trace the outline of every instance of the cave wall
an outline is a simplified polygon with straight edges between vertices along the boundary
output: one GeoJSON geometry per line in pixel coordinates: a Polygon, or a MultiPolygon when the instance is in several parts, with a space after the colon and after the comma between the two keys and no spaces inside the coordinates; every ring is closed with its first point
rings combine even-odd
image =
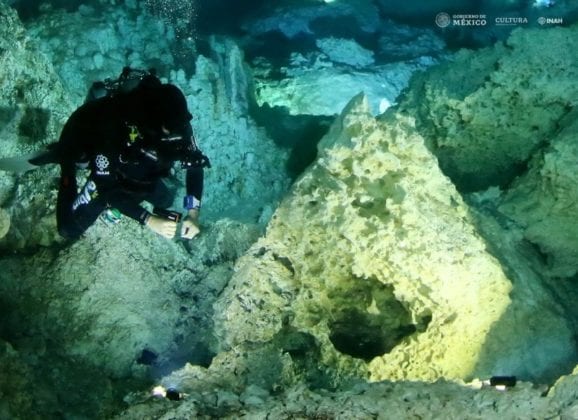
{"type": "Polygon", "coordinates": [[[536,152],[549,144],[559,124],[574,105],[576,96],[577,56],[566,53],[576,49],[576,26],[567,28],[515,30],[507,41],[480,51],[463,50],[452,60],[414,79],[402,107],[417,118],[417,125],[429,147],[439,159],[440,166],[462,192],[480,191],[492,186],[507,188],[517,175],[524,173],[530,160],[536,152]]]}
{"type": "MultiPolygon", "coordinates": [[[[576,359],[573,318],[543,275],[571,280],[575,274],[575,244],[571,221],[575,210],[575,146],[573,58],[548,52],[546,61],[538,62],[536,40],[548,40],[558,47],[572,47],[574,28],[560,28],[549,31],[518,31],[507,44],[476,54],[463,52],[450,64],[416,80],[404,104],[376,120],[362,95],[351,102],[319,145],[319,160],[302,175],[269,224],[266,235],[250,247],[260,234],[256,225],[223,220],[203,226],[204,235],[185,247],[164,241],[126,220],[114,228],[96,224],[82,241],[64,246],[55,236],[53,209],[57,171],[50,167],[18,177],[2,174],[0,231],[6,232],[0,264],[0,366],[6,375],[0,378],[0,416],[28,416],[57,409],[66,398],[68,413],[109,415],[111,407],[118,409],[120,390],[132,389],[125,378],[145,378],[151,370],[164,375],[187,361],[193,363],[161,380],[166,387],[177,386],[192,396],[181,405],[150,399],[150,393],[125,395],[132,409],[121,418],[141,418],[145,415],[237,415],[242,412],[311,415],[383,411],[384,407],[371,401],[395,396],[396,409],[421,415],[450,406],[463,415],[479,408],[489,415],[515,409],[572,416],[575,375],[562,382],[552,400],[541,398],[546,391],[521,384],[519,393],[500,398],[491,389],[477,394],[455,383],[435,386],[402,382],[448,378],[459,381],[508,373],[540,382],[568,372],[576,359]],[[465,192],[497,184],[510,190],[492,197],[492,208],[507,218],[516,239],[536,245],[526,260],[538,264],[517,267],[499,256],[506,224],[495,229],[493,241],[452,183],[465,192]],[[317,390],[339,387],[350,390],[339,395],[317,390]],[[448,153],[436,153],[439,139],[448,153]],[[529,65],[542,69],[541,75],[531,73],[529,65]],[[472,170],[482,171],[479,186],[472,170]],[[488,164],[476,166],[472,154],[488,164]],[[517,172],[500,171],[505,167],[521,168],[517,172]],[[84,392],[96,397],[83,402],[84,392]]],[[[168,79],[183,87],[193,108],[207,150],[219,157],[214,177],[215,218],[227,213],[227,206],[245,208],[251,222],[265,223],[278,196],[286,187],[281,163],[286,155],[271,145],[261,147],[266,136],[246,117],[249,82],[242,51],[231,41],[215,38],[209,42],[210,54],[196,58],[194,78],[181,69],[169,72],[168,79]],[[248,202],[257,190],[265,194],[264,204],[248,202]],[[258,174],[247,180],[238,174],[258,174]]],[[[0,3],[3,34],[0,57],[10,77],[0,79],[3,96],[7,156],[32,151],[52,140],[71,109],[67,94],[47,61],[27,39],[13,12],[0,3]]],[[[115,49],[84,51],[79,66],[96,72],[101,58],[115,49]]],[[[62,71],[67,58],[64,43],[43,51],[59,51],[56,67],[62,71]]],[[[62,18],[76,25],[95,11],[84,9],[62,18]]],[[[65,86],[76,86],[78,99],[85,79],[65,86]]],[[[116,38],[122,25],[110,30],[116,38]]]]}
{"type": "MultiPolygon", "coordinates": [[[[0,136],[1,140],[0,157],[4,158],[32,153],[52,142],[58,137],[60,128],[72,109],[69,98],[59,78],[48,59],[40,53],[37,45],[29,37],[22,26],[14,10],[0,2],[0,64],[2,71],[0,78],[0,136]]],[[[47,169],[37,173],[21,177],[15,173],[0,171],[0,201],[2,225],[0,240],[0,247],[9,246],[21,247],[28,243],[51,243],[55,236],[42,233],[55,228],[52,216],[53,208],[41,204],[50,203],[54,200],[53,185],[54,170],[47,169]]]]}
{"type": "Polygon", "coordinates": [[[578,232],[573,221],[578,211],[578,183],[576,167],[578,156],[578,114],[575,104],[571,111],[558,124],[556,130],[549,136],[549,145],[534,156],[530,163],[528,172],[515,181],[511,188],[507,191],[498,203],[500,211],[518,223],[525,239],[539,249],[545,259],[548,275],[557,278],[562,282],[574,281],[578,272],[578,232]]]}

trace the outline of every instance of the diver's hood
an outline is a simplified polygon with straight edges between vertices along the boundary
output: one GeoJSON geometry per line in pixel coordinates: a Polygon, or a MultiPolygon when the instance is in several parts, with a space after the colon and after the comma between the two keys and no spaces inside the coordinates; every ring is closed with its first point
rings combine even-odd
{"type": "Polygon", "coordinates": [[[154,103],[152,105],[155,110],[158,114],[163,126],[171,132],[177,131],[190,122],[192,116],[188,111],[186,99],[181,90],[174,85],[170,84],[165,84],[156,89],[153,99],[154,103]]]}
{"type": "Polygon", "coordinates": [[[193,117],[188,110],[186,99],[180,89],[174,85],[170,84],[150,84],[144,83],[131,92],[128,107],[129,119],[136,122],[141,126],[156,132],[160,132],[163,127],[173,133],[181,133],[193,117]]]}

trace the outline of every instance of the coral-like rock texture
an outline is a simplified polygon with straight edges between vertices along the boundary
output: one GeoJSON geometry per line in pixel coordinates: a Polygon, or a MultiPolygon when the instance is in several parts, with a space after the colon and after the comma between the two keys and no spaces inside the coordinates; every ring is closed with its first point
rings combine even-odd
{"type": "Polygon", "coordinates": [[[462,191],[479,191],[493,185],[506,186],[518,175],[524,171],[533,154],[548,143],[558,124],[576,103],[578,95],[578,56],[567,52],[578,49],[578,27],[556,28],[546,30],[516,30],[505,43],[482,51],[460,51],[452,62],[448,62],[414,80],[406,107],[416,118],[420,131],[440,161],[442,169],[462,191]]]}
{"type": "Polygon", "coordinates": [[[578,111],[574,108],[573,112],[560,122],[560,128],[552,137],[550,146],[535,156],[530,165],[530,170],[513,185],[503,198],[500,210],[519,224],[524,232],[524,238],[531,243],[536,245],[544,255],[551,275],[557,277],[574,277],[578,271],[578,227],[575,220],[578,209],[578,173],[577,169],[578,155],[578,111]]]}
{"type": "MultiPolygon", "coordinates": [[[[267,232],[238,263],[236,273],[217,305],[217,332],[225,348],[248,342],[271,340],[286,323],[306,334],[312,335],[320,348],[322,363],[361,374],[366,373],[373,379],[410,379],[465,378],[493,373],[500,352],[479,359],[490,330],[507,347],[512,325],[497,331],[492,329],[511,303],[508,295],[512,285],[496,260],[488,254],[484,242],[473,228],[467,207],[454,187],[442,173],[409,119],[393,115],[379,122],[372,117],[365,100],[358,96],[347,108],[321,143],[320,159],[296,184],[292,193],[276,212],[267,232]]],[[[561,327],[562,335],[567,337],[570,333],[561,327]]]]}
{"type": "Polygon", "coordinates": [[[3,146],[1,152],[2,156],[8,156],[16,152],[31,151],[39,144],[52,141],[58,133],[62,123],[71,109],[67,97],[57,76],[46,57],[39,53],[37,47],[27,35],[14,10],[0,2],[0,67],[3,71],[0,75],[0,117],[3,146]]]}
{"type": "MultiPolygon", "coordinates": [[[[48,59],[40,53],[36,45],[27,35],[14,10],[0,2],[0,95],[0,137],[2,144],[0,151],[0,157],[10,157],[32,153],[57,140],[59,131],[67,116],[72,110],[68,97],[60,81],[48,59]]],[[[56,175],[53,169],[44,169],[18,177],[14,173],[0,171],[0,205],[7,211],[0,216],[1,239],[0,247],[22,248],[28,245],[49,244],[54,241],[56,234],[53,214],[54,208],[50,203],[54,202],[55,196],[53,177],[56,175]]]]}

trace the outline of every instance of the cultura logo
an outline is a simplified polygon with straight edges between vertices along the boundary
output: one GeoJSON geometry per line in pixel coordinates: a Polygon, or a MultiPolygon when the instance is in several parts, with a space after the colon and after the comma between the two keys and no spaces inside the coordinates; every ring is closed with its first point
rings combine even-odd
{"type": "Polygon", "coordinates": [[[512,26],[526,24],[528,23],[528,19],[525,17],[496,17],[495,20],[495,24],[499,26],[512,26]]]}

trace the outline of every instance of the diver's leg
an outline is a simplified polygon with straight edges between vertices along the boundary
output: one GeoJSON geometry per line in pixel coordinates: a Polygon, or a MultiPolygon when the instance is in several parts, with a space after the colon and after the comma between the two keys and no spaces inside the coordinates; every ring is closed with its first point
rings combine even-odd
{"type": "MultiPolygon", "coordinates": [[[[106,207],[106,203],[95,196],[96,187],[92,181],[88,181],[80,193],[70,199],[70,191],[63,192],[62,197],[62,201],[59,200],[58,207],[57,212],[57,224],[60,235],[68,239],[76,239],[82,235],[95,221],[106,207]]],[[[60,193],[63,189],[59,190],[59,198],[61,197],[60,193]]]]}
{"type": "Polygon", "coordinates": [[[77,183],[74,174],[65,174],[64,170],[60,177],[56,208],[57,226],[60,235],[67,238],[71,236],[68,233],[70,229],[69,225],[73,219],[73,214],[72,205],[78,193],[77,188],[77,183]]]}

